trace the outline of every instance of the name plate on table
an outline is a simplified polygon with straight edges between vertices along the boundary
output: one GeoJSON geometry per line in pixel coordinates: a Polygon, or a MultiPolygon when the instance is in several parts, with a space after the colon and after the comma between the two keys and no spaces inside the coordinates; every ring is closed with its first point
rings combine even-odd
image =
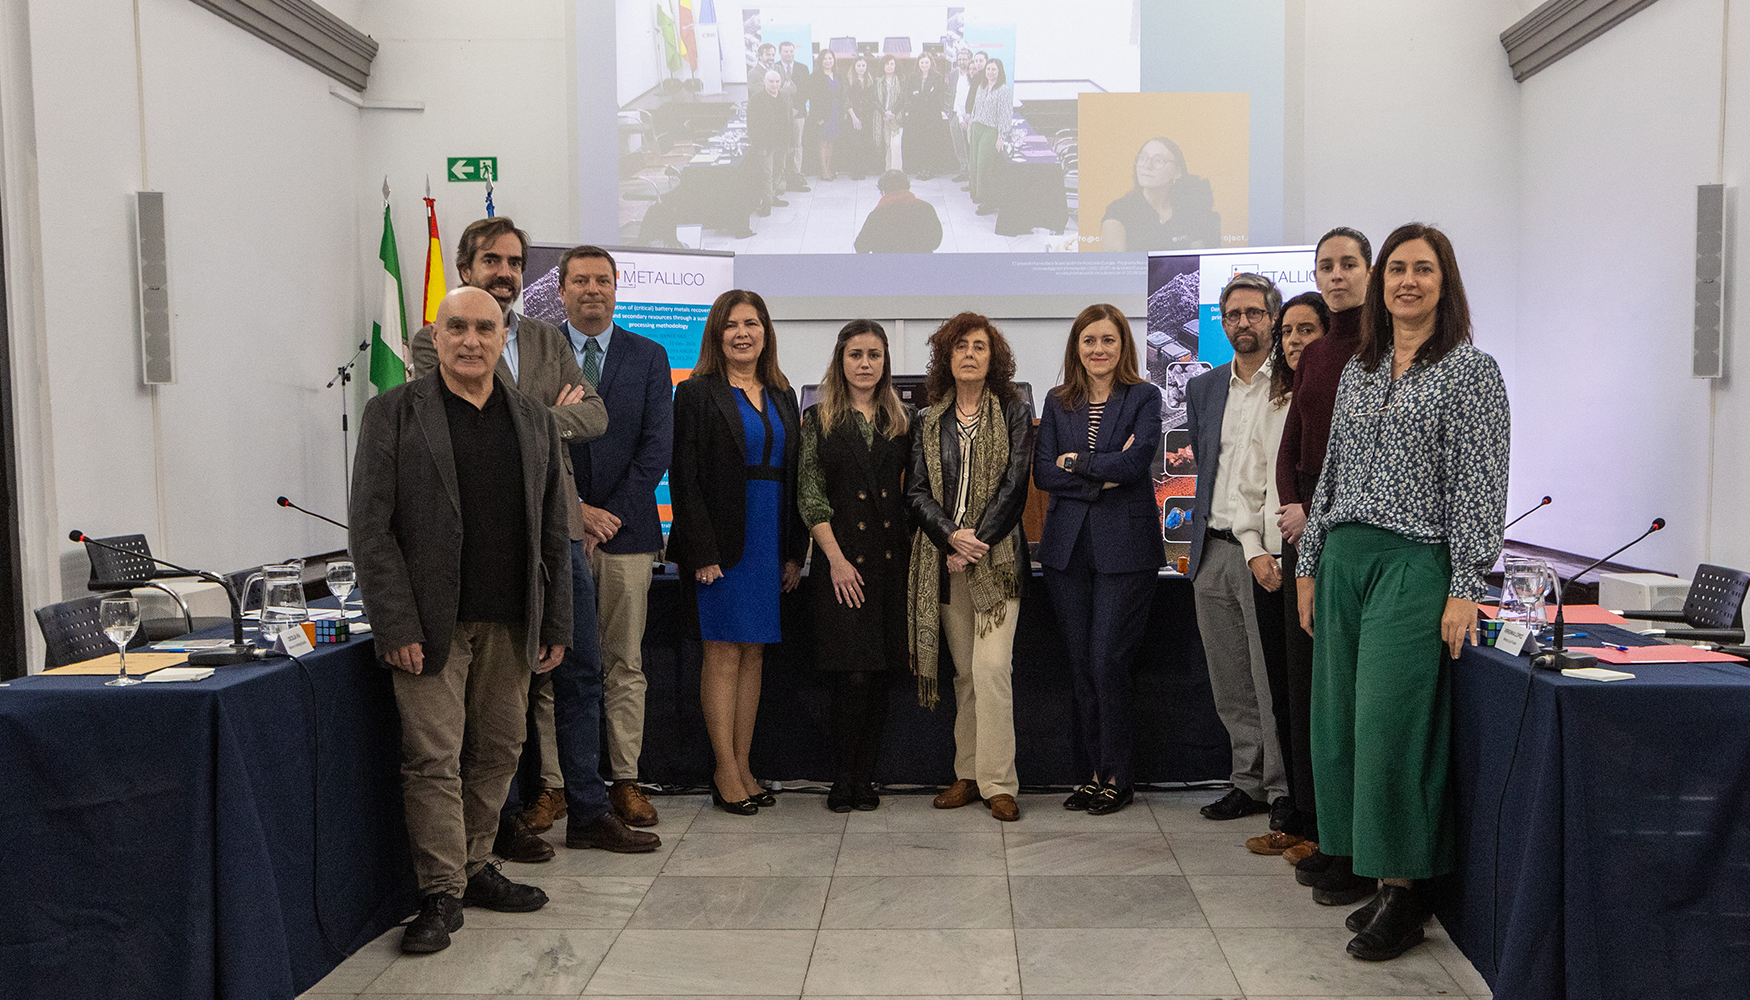
{"type": "Polygon", "coordinates": [[[1519,621],[1502,622],[1499,633],[1494,643],[1495,647],[1510,656],[1519,656],[1527,641],[1531,636],[1532,630],[1526,623],[1519,621]]]}

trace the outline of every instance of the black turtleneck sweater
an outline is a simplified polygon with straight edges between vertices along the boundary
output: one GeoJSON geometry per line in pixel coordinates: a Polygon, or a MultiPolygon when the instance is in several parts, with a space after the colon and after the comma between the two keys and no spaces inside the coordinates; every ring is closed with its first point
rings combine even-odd
{"type": "Polygon", "coordinates": [[[1329,333],[1306,347],[1295,371],[1292,401],[1287,415],[1276,466],[1277,487],[1282,504],[1299,503],[1305,510],[1312,500],[1325,457],[1330,433],[1335,400],[1342,369],[1359,348],[1361,307],[1332,314],[1329,333]]]}

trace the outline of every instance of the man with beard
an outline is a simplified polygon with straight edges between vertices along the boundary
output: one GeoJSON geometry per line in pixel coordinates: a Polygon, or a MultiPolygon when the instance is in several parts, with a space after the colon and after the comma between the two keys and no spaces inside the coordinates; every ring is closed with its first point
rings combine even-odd
{"type": "MultiPolygon", "coordinates": [[[[553,858],[554,849],[537,835],[567,816],[574,801],[580,814],[571,820],[568,844],[578,830],[587,830],[588,845],[623,852],[648,852],[660,844],[655,836],[628,829],[612,815],[599,773],[599,713],[555,704],[555,681],[561,694],[578,689],[573,674],[600,676],[602,670],[596,638],[596,599],[593,579],[586,564],[572,567],[573,641],[554,676],[542,675],[532,679],[529,702],[543,788],[525,810],[518,785],[513,782],[493,851],[508,861],[539,862],[553,858]]],[[[516,312],[513,307],[521,293],[528,237],[506,216],[477,220],[463,231],[456,250],[457,272],[463,283],[489,292],[500,306],[507,330],[505,347],[496,367],[499,378],[542,403],[550,403],[564,448],[564,475],[570,497],[568,523],[575,557],[589,531],[576,489],[570,446],[600,437],[609,426],[605,403],[584,376],[566,337],[553,325],[516,312]]],[[[411,344],[415,373],[423,376],[438,366],[431,325],[417,332],[411,344]]]]}
{"type": "MultiPolygon", "coordinates": [[[[1273,796],[1288,806],[1286,775],[1274,726],[1263,722],[1274,718],[1253,596],[1254,578],[1267,589],[1281,588],[1280,568],[1266,554],[1249,565],[1236,532],[1263,527],[1242,497],[1242,478],[1249,473],[1238,459],[1252,440],[1263,438],[1269,402],[1271,331],[1282,295],[1268,278],[1245,272],[1232,278],[1219,297],[1223,328],[1235,354],[1233,360],[1191,380],[1187,387],[1187,422],[1198,473],[1189,559],[1197,615],[1217,710],[1230,736],[1233,759],[1230,793],[1200,810],[1207,819],[1230,820],[1271,809],[1273,796]],[[1236,460],[1223,464],[1224,454],[1236,460]]],[[[1267,469],[1251,470],[1262,478],[1267,469]]]]}

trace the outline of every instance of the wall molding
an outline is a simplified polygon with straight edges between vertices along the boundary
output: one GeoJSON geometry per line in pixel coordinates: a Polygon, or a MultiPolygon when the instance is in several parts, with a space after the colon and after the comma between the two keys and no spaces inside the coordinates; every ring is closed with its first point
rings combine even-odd
{"type": "Polygon", "coordinates": [[[1502,33],[1500,39],[1506,50],[1515,80],[1521,82],[1582,47],[1617,24],[1650,5],[1657,0],[1548,0],[1502,33]]]}
{"type": "Polygon", "coordinates": [[[310,0],[192,0],[197,4],[357,91],[365,89],[378,44],[371,38],[310,0]]]}

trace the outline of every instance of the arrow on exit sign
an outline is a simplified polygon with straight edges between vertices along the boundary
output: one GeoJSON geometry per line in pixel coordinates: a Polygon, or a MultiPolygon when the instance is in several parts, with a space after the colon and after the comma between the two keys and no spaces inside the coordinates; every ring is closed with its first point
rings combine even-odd
{"type": "Polygon", "coordinates": [[[447,179],[452,182],[493,181],[500,179],[496,157],[448,157],[447,162],[447,179]]]}

